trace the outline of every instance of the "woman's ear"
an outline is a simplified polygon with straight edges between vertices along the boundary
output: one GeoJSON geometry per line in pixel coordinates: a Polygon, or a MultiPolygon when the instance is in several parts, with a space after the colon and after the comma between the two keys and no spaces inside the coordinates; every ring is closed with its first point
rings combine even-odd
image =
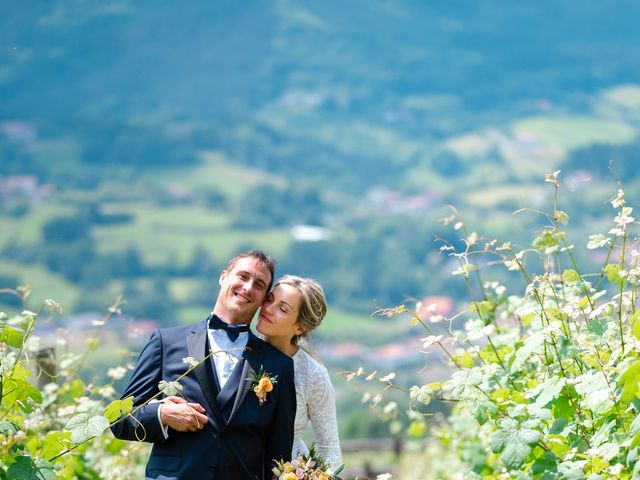
{"type": "Polygon", "coordinates": [[[304,334],[304,330],[301,326],[297,324],[296,326],[295,333],[296,336],[300,336],[304,334]]]}

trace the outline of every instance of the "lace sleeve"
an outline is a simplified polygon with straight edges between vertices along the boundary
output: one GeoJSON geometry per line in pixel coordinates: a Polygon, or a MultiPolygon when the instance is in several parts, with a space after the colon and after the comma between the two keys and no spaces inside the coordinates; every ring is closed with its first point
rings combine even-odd
{"type": "Polygon", "coordinates": [[[315,443],[316,449],[321,456],[326,459],[334,470],[340,466],[341,462],[341,451],[339,442],[335,402],[335,393],[330,380],[329,375],[325,367],[317,364],[317,368],[309,384],[309,395],[307,400],[308,406],[308,413],[315,435],[315,443]]]}

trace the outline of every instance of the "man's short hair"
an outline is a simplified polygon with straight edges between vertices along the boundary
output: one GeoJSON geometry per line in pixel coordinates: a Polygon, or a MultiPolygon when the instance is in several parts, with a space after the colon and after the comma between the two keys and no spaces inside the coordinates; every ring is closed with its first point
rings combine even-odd
{"type": "Polygon", "coordinates": [[[254,258],[270,271],[271,277],[267,290],[269,293],[273,284],[275,277],[276,262],[274,258],[261,250],[257,250],[257,249],[238,253],[230,260],[225,268],[227,272],[233,268],[239,259],[246,258],[254,258]]]}

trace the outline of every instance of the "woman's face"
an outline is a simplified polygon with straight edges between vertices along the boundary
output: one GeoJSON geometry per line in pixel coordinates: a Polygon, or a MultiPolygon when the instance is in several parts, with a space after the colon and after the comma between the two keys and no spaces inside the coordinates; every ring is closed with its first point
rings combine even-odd
{"type": "Polygon", "coordinates": [[[280,284],[275,287],[267,296],[260,309],[259,318],[256,328],[259,332],[268,337],[284,337],[291,339],[293,336],[302,334],[303,330],[298,324],[298,319],[300,303],[300,292],[293,286],[286,284],[280,284]]]}

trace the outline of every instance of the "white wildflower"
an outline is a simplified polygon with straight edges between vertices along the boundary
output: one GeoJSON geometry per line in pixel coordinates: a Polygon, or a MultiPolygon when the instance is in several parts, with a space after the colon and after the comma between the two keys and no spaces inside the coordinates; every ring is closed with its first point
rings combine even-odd
{"type": "Polygon", "coordinates": [[[432,345],[436,343],[441,341],[443,337],[443,335],[431,335],[420,340],[423,341],[423,349],[427,349],[432,345]]]}
{"type": "Polygon", "coordinates": [[[47,395],[52,395],[57,392],[60,388],[58,384],[51,382],[44,385],[43,390],[47,395]]]}
{"type": "Polygon", "coordinates": [[[397,375],[393,372],[390,373],[384,377],[380,378],[380,381],[383,382],[389,382],[395,378],[396,376],[397,375]]]}
{"type": "Polygon", "coordinates": [[[108,369],[107,373],[108,374],[106,375],[114,380],[118,380],[122,378],[123,378],[127,371],[126,369],[120,366],[118,367],[108,369]]]}
{"type": "Polygon", "coordinates": [[[587,249],[593,249],[610,246],[611,242],[611,238],[606,236],[602,234],[594,234],[589,236],[589,240],[587,244],[587,249]]]}
{"type": "Polygon", "coordinates": [[[617,209],[624,206],[625,205],[624,192],[622,189],[619,189],[616,195],[611,201],[611,205],[615,208],[617,209]]]}
{"type": "Polygon", "coordinates": [[[552,173],[549,173],[545,174],[545,182],[547,183],[551,183],[556,184],[558,180],[558,175],[560,174],[561,170],[557,170],[552,173]]]}
{"type": "Polygon", "coordinates": [[[614,221],[619,228],[627,224],[632,223],[635,219],[631,215],[633,208],[629,207],[623,207],[619,213],[614,219],[614,221]]]}
{"type": "Polygon", "coordinates": [[[50,308],[54,313],[61,314],[62,312],[62,305],[52,299],[45,299],[44,304],[50,308]]]}
{"type": "Polygon", "coordinates": [[[398,405],[395,401],[391,401],[385,405],[382,412],[388,415],[393,413],[398,410],[398,405]]]}
{"type": "Polygon", "coordinates": [[[112,398],[115,394],[116,392],[112,385],[107,385],[102,387],[98,390],[98,392],[102,397],[107,398],[112,398]]]}
{"type": "Polygon", "coordinates": [[[469,264],[465,264],[452,272],[452,275],[457,276],[455,275],[460,275],[466,277],[464,278],[468,278],[469,272],[476,270],[474,266],[469,264]]]}
{"type": "Polygon", "coordinates": [[[195,368],[198,364],[198,362],[194,357],[188,356],[189,357],[184,357],[182,360],[183,363],[187,365],[191,368],[195,368]]]}
{"type": "Polygon", "coordinates": [[[472,246],[477,242],[478,236],[476,232],[473,232],[464,240],[468,248],[472,246]]]}

